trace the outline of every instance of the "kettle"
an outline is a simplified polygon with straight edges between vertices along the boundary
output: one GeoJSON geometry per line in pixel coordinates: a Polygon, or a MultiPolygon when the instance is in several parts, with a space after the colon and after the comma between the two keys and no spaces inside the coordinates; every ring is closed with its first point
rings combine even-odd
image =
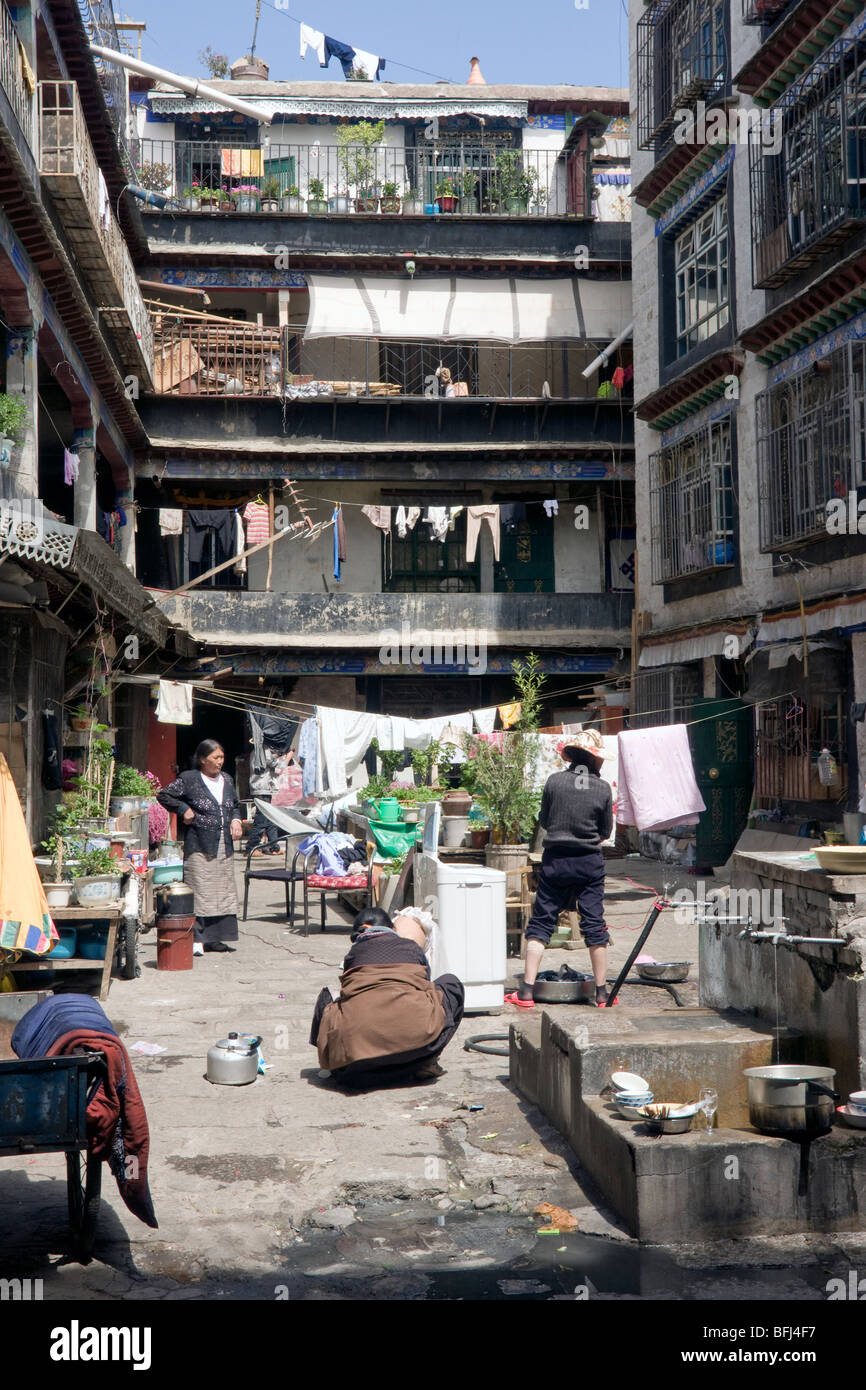
{"type": "Polygon", "coordinates": [[[158,916],[194,916],[195,912],[194,897],[193,891],[189,884],[181,881],[177,881],[155,887],[155,896],[158,916]]]}
{"type": "Polygon", "coordinates": [[[235,1032],[230,1032],[227,1038],[221,1040],[207,1051],[207,1078],[212,1084],[233,1085],[241,1085],[248,1084],[255,1080],[258,1072],[258,1049],[262,1038],[251,1035],[239,1035],[235,1032]]]}

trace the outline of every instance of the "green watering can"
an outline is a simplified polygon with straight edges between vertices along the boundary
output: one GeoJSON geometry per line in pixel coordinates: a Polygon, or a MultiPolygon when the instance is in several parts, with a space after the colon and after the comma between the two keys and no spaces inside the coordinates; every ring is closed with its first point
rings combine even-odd
{"type": "Polygon", "coordinates": [[[401,810],[399,801],[395,798],[386,798],[379,801],[378,805],[376,806],[377,816],[380,821],[395,822],[399,822],[401,818],[401,810]]]}

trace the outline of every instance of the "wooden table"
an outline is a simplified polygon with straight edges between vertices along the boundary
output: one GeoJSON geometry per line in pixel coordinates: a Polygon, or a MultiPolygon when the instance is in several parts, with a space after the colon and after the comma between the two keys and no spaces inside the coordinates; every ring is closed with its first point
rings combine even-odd
{"type": "Polygon", "coordinates": [[[50,912],[54,921],[87,924],[108,923],[108,934],[104,962],[81,957],[28,959],[5,967],[12,972],[35,972],[73,970],[101,971],[101,978],[98,999],[103,1002],[108,996],[116,946],[118,926],[121,918],[122,904],[117,904],[95,911],[91,908],[77,907],[55,908],[50,912]]]}

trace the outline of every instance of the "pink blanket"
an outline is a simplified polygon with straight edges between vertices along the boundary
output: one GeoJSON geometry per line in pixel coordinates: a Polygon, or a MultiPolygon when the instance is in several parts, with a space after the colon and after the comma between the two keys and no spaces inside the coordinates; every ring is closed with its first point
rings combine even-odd
{"type": "Polygon", "coordinates": [[[683,824],[697,824],[699,815],[706,807],[695,779],[686,725],[680,724],[623,732],[618,735],[619,755],[619,781],[616,817],[619,824],[636,825],[640,831],[660,830],[683,824]]]}

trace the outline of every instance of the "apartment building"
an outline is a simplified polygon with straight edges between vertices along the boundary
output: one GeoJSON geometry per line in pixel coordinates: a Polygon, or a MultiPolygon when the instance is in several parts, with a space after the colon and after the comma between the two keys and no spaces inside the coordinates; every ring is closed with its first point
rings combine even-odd
{"type": "MultiPolygon", "coordinates": [[[[156,337],[153,387],[137,402],[150,442],[136,466],[140,565],[164,613],[202,641],[235,686],[317,703],[420,716],[490,705],[511,696],[513,658],[534,650],[547,674],[551,713],[570,712],[612,672],[627,668],[633,598],[634,509],[631,404],[630,153],[627,93],[603,88],[341,82],[273,82],[234,67],[234,80],[209,84],[261,114],[259,119],[158,84],[135,100],[137,178],[164,206],[143,209],[149,257],[140,274],[156,337]],[[229,566],[199,582],[223,557],[216,540],[193,538],[191,512],[210,514],[215,538],[224,509],[241,514],[256,499],[269,508],[272,527],[307,516],[320,533],[312,540],[291,532],[249,559],[245,574],[229,566]],[[347,558],[334,567],[334,509],[340,508],[347,558]],[[183,536],[161,534],[163,512],[183,513],[183,536]],[[493,508],[474,545],[472,506],[493,508]]],[[[209,709],[209,726],[232,739],[231,714],[209,709]]]]}
{"type": "Polygon", "coordinates": [[[864,337],[866,333],[866,20],[853,0],[659,0],[632,6],[633,242],[638,549],[637,650],[634,703],[637,723],[694,720],[694,749],[710,811],[699,834],[705,863],[724,860],[752,808],[790,824],[835,820],[858,804],[866,758],[864,727],[849,712],[866,698],[866,541],[856,519],[866,480],[864,337]]]}

